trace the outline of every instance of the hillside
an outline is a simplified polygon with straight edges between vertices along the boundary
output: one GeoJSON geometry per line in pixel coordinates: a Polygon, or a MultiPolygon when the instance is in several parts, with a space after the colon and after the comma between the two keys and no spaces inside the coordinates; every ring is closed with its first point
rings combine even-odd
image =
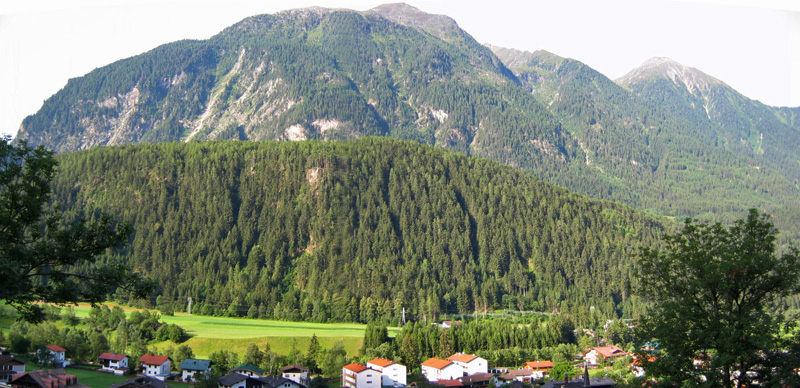
{"type": "Polygon", "coordinates": [[[488,50],[444,16],[427,15],[405,4],[384,5],[368,12],[309,8],[247,18],[206,41],[183,41],[164,45],[144,54],[114,63],[73,80],[47,101],[39,112],[23,121],[18,137],[63,153],[98,146],[143,142],[194,141],[221,139],[256,140],[350,139],[365,136],[386,136],[409,139],[536,170],[552,170],[551,163],[564,164],[575,150],[546,109],[517,87],[515,76],[488,50]]]}
{"type": "Polygon", "coordinates": [[[579,323],[593,306],[607,316],[618,313],[631,317],[640,307],[628,294],[628,284],[636,282],[632,261],[639,244],[652,245],[662,234],[662,226],[642,213],[615,203],[587,199],[495,162],[466,156],[412,142],[368,137],[357,141],[331,142],[236,142],[172,143],[98,148],[59,156],[60,171],[54,183],[55,202],[71,217],[96,215],[100,208],[134,224],[136,233],[127,249],[109,259],[121,260],[159,281],[161,302],[181,308],[189,297],[195,298],[195,312],[320,321],[370,321],[380,317],[397,321],[403,308],[415,319],[433,319],[443,312],[464,313],[502,308],[545,311],[570,311],[579,323]]]}
{"type": "Polygon", "coordinates": [[[748,208],[757,207],[777,215],[776,222],[785,233],[784,241],[800,236],[794,220],[800,219],[800,173],[796,166],[800,158],[800,125],[796,120],[798,109],[769,107],[746,98],[722,82],[708,75],[665,58],[654,58],[615,82],[580,62],[542,51],[532,53],[496,47],[491,47],[501,60],[507,63],[527,90],[549,109],[585,153],[584,164],[597,172],[597,179],[571,183],[567,177],[554,181],[591,196],[621,201],[658,213],[682,217],[689,216],[728,221],[744,213],[748,208]]]}
{"type": "Polygon", "coordinates": [[[17,138],[64,153],[104,145],[224,139],[293,141],[307,139],[343,140],[375,135],[406,139],[498,161],[592,197],[619,201],[656,213],[680,218],[688,216],[727,221],[739,218],[748,208],[757,207],[774,213],[786,240],[800,238],[800,119],[800,108],[773,108],[748,99],[715,78],[664,58],[654,59],[615,82],[580,62],[541,51],[535,53],[480,45],[448,16],[427,14],[405,4],[387,4],[365,12],[311,8],[250,17],[203,41],[180,41],[109,65],[72,80],[23,123],[17,138]]]}

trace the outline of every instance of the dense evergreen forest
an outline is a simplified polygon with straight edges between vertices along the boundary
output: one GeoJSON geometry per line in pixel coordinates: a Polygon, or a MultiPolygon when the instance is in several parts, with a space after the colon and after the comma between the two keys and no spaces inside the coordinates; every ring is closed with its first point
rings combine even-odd
{"type": "Polygon", "coordinates": [[[195,300],[195,313],[320,321],[397,322],[404,307],[411,319],[434,321],[443,313],[470,313],[501,309],[571,312],[578,324],[587,321],[590,309],[606,316],[634,317],[639,310],[637,299],[629,295],[630,284],[636,282],[632,262],[639,245],[653,245],[664,231],[661,222],[621,204],[589,199],[497,163],[411,142],[377,138],[335,142],[237,142],[169,143],[97,148],[58,156],[60,171],[54,182],[55,204],[70,217],[96,217],[101,210],[132,223],[136,231],[127,247],[102,260],[121,260],[159,282],[158,303],[179,310],[190,296],[195,300]]]}

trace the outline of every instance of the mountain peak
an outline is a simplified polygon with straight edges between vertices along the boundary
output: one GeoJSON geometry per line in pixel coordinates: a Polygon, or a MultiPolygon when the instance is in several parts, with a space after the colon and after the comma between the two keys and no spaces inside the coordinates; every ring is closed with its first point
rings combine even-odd
{"type": "Polygon", "coordinates": [[[655,57],[646,61],[641,65],[615,81],[619,84],[625,87],[643,81],[653,79],[668,79],[676,84],[685,86],[689,92],[693,94],[697,91],[706,91],[710,85],[724,85],[723,82],[702,72],[694,68],[685,66],[674,60],[664,57],[655,57]]]}
{"type": "Polygon", "coordinates": [[[448,33],[459,27],[454,19],[444,15],[430,14],[410,5],[403,3],[391,3],[378,6],[367,11],[369,13],[373,13],[400,24],[408,26],[418,27],[440,38],[445,38],[448,33]]]}

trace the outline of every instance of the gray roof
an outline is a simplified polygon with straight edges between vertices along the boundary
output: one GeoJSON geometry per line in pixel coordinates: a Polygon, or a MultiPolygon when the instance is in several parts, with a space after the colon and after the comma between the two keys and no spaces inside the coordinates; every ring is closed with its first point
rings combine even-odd
{"type": "Polygon", "coordinates": [[[219,378],[219,384],[225,386],[232,386],[235,384],[245,380],[250,377],[240,374],[236,373],[231,373],[219,378]]]}
{"type": "Polygon", "coordinates": [[[184,370],[207,371],[210,368],[211,362],[210,360],[188,358],[183,360],[183,361],[179,367],[179,369],[184,370]]]}
{"type": "Polygon", "coordinates": [[[618,384],[615,381],[607,377],[602,377],[590,378],[588,385],[584,384],[583,376],[576,376],[575,380],[570,379],[570,381],[565,384],[564,380],[556,381],[550,381],[545,383],[541,388],[581,388],[588,387],[593,388],[612,387],[618,384]]]}
{"type": "Polygon", "coordinates": [[[111,386],[108,388],[167,388],[166,384],[162,381],[148,376],[139,376],[137,377],[111,386]]]}
{"type": "Polygon", "coordinates": [[[295,382],[286,378],[275,376],[265,376],[256,379],[263,383],[262,388],[275,388],[279,387],[285,383],[289,382],[296,385],[300,385],[295,382]]]}

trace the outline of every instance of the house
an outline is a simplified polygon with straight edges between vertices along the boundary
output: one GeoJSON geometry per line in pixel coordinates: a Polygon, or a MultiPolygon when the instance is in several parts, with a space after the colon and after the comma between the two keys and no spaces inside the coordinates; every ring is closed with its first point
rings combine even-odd
{"type": "Polygon", "coordinates": [[[448,360],[444,360],[436,358],[430,358],[421,364],[421,373],[431,382],[441,380],[450,380],[455,379],[464,375],[464,371],[462,367],[448,360]]]}
{"type": "Polygon", "coordinates": [[[144,354],[139,360],[142,366],[144,375],[156,378],[157,379],[163,381],[170,377],[171,367],[171,361],[169,357],[156,355],[144,354]]]}
{"type": "MultiPolygon", "coordinates": [[[[632,374],[636,377],[644,377],[645,373],[644,369],[642,363],[643,365],[642,359],[634,357],[630,366],[632,374]]],[[[653,356],[648,356],[648,362],[653,362],[658,358],[653,356]]]]}
{"type": "Polygon", "coordinates": [[[154,378],[147,376],[138,376],[134,378],[120,383],[118,383],[110,386],[109,388],[169,388],[166,383],[154,378]]]}
{"type": "Polygon", "coordinates": [[[55,369],[51,370],[39,370],[15,375],[11,382],[11,387],[30,388],[89,388],[87,385],[80,383],[75,375],[68,374],[64,369],[55,369]]]}
{"type": "Polygon", "coordinates": [[[303,366],[294,364],[292,365],[286,366],[280,369],[282,377],[293,381],[297,383],[302,386],[307,387],[309,384],[309,369],[303,366]]]}
{"type": "Polygon", "coordinates": [[[107,353],[103,353],[98,357],[98,361],[101,366],[101,370],[114,373],[116,375],[121,375],[125,373],[128,369],[128,356],[124,354],[107,353]]]}
{"type": "Polygon", "coordinates": [[[516,381],[527,383],[531,382],[531,381],[542,377],[534,377],[534,371],[530,369],[526,368],[520,368],[522,369],[510,370],[504,374],[497,376],[497,381],[503,384],[507,384],[516,381]]]}
{"type": "Polygon", "coordinates": [[[459,379],[462,383],[464,387],[475,388],[483,388],[488,387],[490,381],[494,375],[491,373],[477,373],[469,376],[464,376],[459,379]]]}
{"type": "Polygon", "coordinates": [[[179,368],[181,371],[181,380],[186,381],[197,381],[196,375],[202,375],[210,372],[212,362],[209,360],[188,358],[183,360],[179,368]]]}
{"type": "Polygon", "coordinates": [[[52,345],[47,345],[45,348],[49,351],[53,358],[53,365],[54,365],[60,368],[66,367],[71,363],[66,359],[65,355],[66,349],[57,345],[52,345]]]}
{"type": "Polygon", "coordinates": [[[544,371],[546,372],[554,368],[554,363],[548,360],[546,361],[535,361],[527,362],[523,364],[523,368],[527,368],[536,371],[544,371]]]}
{"type": "Polygon", "coordinates": [[[463,368],[464,375],[470,375],[478,373],[488,373],[488,365],[487,360],[472,354],[457,353],[448,357],[448,360],[463,368]]]}
{"type": "Polygon", "coordinates": [[[449,379],[445,380],[440,380],[436,381],[436,384],[441,385],[448,388],[455,388],[464,387],[463,383],[458,379],[449,379]]]}
{"type": "Polygon", "coordinates": [[[588,363],[584,363],[584,371],[583,375],[579,375],[572,379],[567,376],[563,376],[556,380],[555,379],[545,383],[541,388],[609,388],[615,386],[617,383],[613,380],[607,377],[590,378],[588,371],[588,363]]]}
{"type": "Polygon", "coordinates": [[[220,377],[218,381],[218,388],[256,388],[260,386],[260,383],[253,377],[242,374],[236,372],[232,372],[227,375],[220,377]]]}
{"type": "Polygon", "coordinates": [[[627,356],[628,354],[617,346],[606,346],[602,347],[595,347],[584,353],[584,360],[590,365],[595,366],[601,363],[612,360],[615,358],[627,356]]]}
{"type": "Polygon", "coordinates": [[[294,381],[287,378],[275,376],[268,376],[270,375],[261,377],[255,379],[262,383],[261,384],[260,388],[303,388],[305,387],[294,381]]]}
{"type": "Polygon", "coordinates": [[[405,386],[407,382],[407,370],[406,366],[396,363],[392,361],[380,358],[375,358],[366,363],[366,367],[379,371],[382,375],[382,386],[405,386]]]}
{"type": "Polygon", "coordinates": [[[444,321],[443,321],[440,326],[443,328],[450,328],[457,325],[461,324],[461,321],[459,320],[454,321],[448,320],[444,321]]]}
{"type": "Polygon", "coordinates": [[[246,376],[251,377],[260,377],[264,375],[265,371],[258,367],[251,364],[244,364],[229,370],[229,373],[235,373],[246,376]]]}
{"type": "Polygon", "coordinates": [[[541,379],[554,367],[554,363],[548,360],[546,361],[533,361],[524,363],[523,368],[531,369],[532,373],[532,378],[537,379],[541,379]]]}
{"type": "Polygon", "coordinates": [[[356,363],[352,363],[342,367],[342,387],[359,388],[380,388],[382,381],[382,374],[378,371],[356,363]]]}
{"type": "Polygon", "coordinates": [[[286,378],[274,376],[253,377],[244,375],[239,373],[232,372],[227,375],[220,378],[218,385],[219,388],[303,388],[302,386],[295,382],[286,378]]]}
{"type": "Polygon", "coordinates": [[[25,373],[25,362],[17,359],[12,356],[8,355],[0,355],[0,383],[9,383],[13,379],[14,375],[25,373]]]}

